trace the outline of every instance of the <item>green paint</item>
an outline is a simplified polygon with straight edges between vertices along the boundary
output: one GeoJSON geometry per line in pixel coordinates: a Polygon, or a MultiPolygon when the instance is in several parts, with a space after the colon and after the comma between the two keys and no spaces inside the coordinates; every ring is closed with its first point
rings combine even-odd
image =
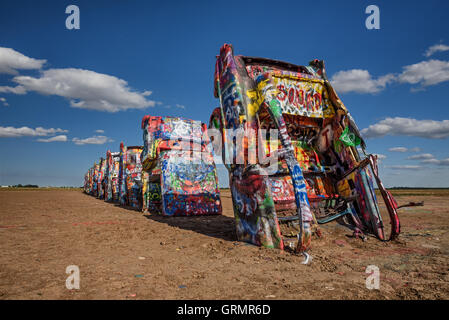
{"type": "Polygon", "coordinates": [[[268,194],[266,192],[264,199],[264,200],[260,207],[261,209],[265,209],[274,207],[274,203],[272,197],[268,194]]]}
{"type": "Polygon", "coordinates": [[[272,99],[269,104],[270,104],[270,109],[272,110],[273,114],[276,118],[279,118],[281,115],[281,109],[280,102],[278,100],[274,99],[272,99]]]}
{"type": "Polygon", "coordinates": [[[361,143],[361,139],[353,133],[349,131],[349,127],[346,127],[343,132],[339,139],[342,141],[345,146],[352,146],[354,147],[360,144],[361,143]]]}

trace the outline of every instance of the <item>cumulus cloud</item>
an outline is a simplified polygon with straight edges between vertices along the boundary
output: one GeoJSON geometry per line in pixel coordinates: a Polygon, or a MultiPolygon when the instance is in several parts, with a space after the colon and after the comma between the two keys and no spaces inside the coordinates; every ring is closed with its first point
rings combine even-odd
{"type": "Polygon", "coordinates": [[[73,142],[78,145],[92,144],[96,144],[99,145],[104,144],[108,142],[112,142],[115,141],[111,139],[106,136],[98,136],[96,135],[91,137],[83,139],[75,138],[72,139],[73,142]]]}
{"type": "Polygon", "coordinates": [[[403,118],[399,117],[391,118],[389,117],[362,130],[361,133],[365,138],[373,138],[382,137],[387,135],[400,136],[412,136],[433,139],[443,139],[449,137],[449,120],[436,121],[434,120],[419,120],[411,118],[403,118]]]}
{"type": "Polygon", "coordinates": [[[416,165],[391,165],[393,166],[388,166],[388,168],[399,170],[418,170],[423,168],[422,166],[416,165]]]}
{"type": "Polygon", "coordinates": [[[394,148],[389,148],[388,151],[393,152],[403,152],[403,153],[408,151],[408,149],[404,147],[392,147],[394,148]]]}
{"type": "Polygon", "coordinates": [[[106,131],[99,129],[94,131],[97,133],[103,133],[106,131]]]}
{"type": "Polygon", "coordinates": [[[393,152],[399,152],[403,153],[408,152],[420,152],[421,150],[421,149],[417,147],[413,148],[399,147],[392,147],[394,148],[389,148],[388,151],[393,152]]]}
{"type": "Polygon", "coordinates": [[[125,80],[109,75],[87,70],[72,68],[42,70],[42,66],[47,62],[43,59],[34,59],[26,56],[12,49],[0,47],[0,74],[3,73],[15,75],[15,77],[11,80],[18,84],[15,86],[0,86],[0,93],[25,94],[29,91],[33,91],[45,95],[54,95],[63,97],[69,100],[71,107],[111,112],[115,112],[130,109],[142,109],[155,106],[158,102],[147,99],[153,93],[148,90],[141,92],[132,89],[125,80]],[[42,74],[38,77],[19,75],[17,70],[25,70],[32,69],[40,70],[42,74]]]}
{"type": "Polygon", "coordinates": [[[406,159],[411,160],[421,160],[432,159],[435,157],[431,154],[429,153],[425,153],[423,154],[419,154],[411,156],[410,156],[406,159]]]}
{"type": "Polygon", "coordinates": [[[427,61],[424,61],[411,65],[403,67],[403,71],[398,77],[398,81],[402,83],[416,84],[420,84],[424,87],[438,84],[449,80],[449,61],[431,60],[427,61]]]}
{"type": "Polygon", "coordinates": [[[35,128],[35,129],[27,127],[23,127],[17,128],[9,126],[10,127],[0,127],[0,138],[11,138],[27,136],[49,136],[53,135],[57,133],[66,133],[69,131],[58,128],[56,129],[54,128],[50,128],[48,129],[40,127],[35,128]]]}
{"type": "Polygon", "coordinates": [[[0,47],[0,73],[7,74],[18,74],[17,70],[41,69],[46,60],[40,60],[31,58],[24,55],[10,48],[0,47]]]}
{"type": "Polygon", "coordinates": [[[38,142],[42,142],[46,143],[51,142],[66,142],[67,140],[67,136],[65,135],[59,135],[50,138],[44,139],[37,139],[38,142]]]}
{"type": "Polygon", "coordinates": [[[7,102],[6,98],[2,97],[0,97],[0,103],[1,101],[4,106],[9,106],[9,104],[7,102]]]}
{"type": "MultiPolygon", "coordinates": [[[[331,82],[337,92],[346,93],[350,92],[363,93],[376,93],[385,89],[388,84],[393,83],[406,83],[414,85],[421,85],[417,88],[411,88],[412,92],[424,91],[426,87],[438,84],[449,80],[449,61],[431,59],[402,67],[402,72],[398,73],[391,73],[377,77],[373,77],[368,70],[360,69],[343,70],[336,73],[331,77],[331,82]]],[[[435,44],[427,49],[424,56],[429,57],[438,52],[449,51],[449,46],[442,44],[435,44]]]]}
{"type": "Polygon", "coordinates": [[[19,95],[25,94],[27,93],[25,88],[24,87],[19,85],[19,86],[14,87],[6,86],[0,86],[0,93],[11,93],[19,95]]]}
{"type": "Polygon", "coordinates": [[[387,84],[392,82],[395,80],[395,76],[393,74],[389,74],[379,77],[376,79],[372,77],[370,73],[366,70],[358,69],[351,69],[353,70],[340,71],[333,75],[331,82],[336,91],[344,93],[350,92],[363,93],[375,93],[379,92],[385,88],[387,84]]]}
{"type": "Polygon", "coordinates": [[[34,91],[44,95],[56,95],[69,99],[71,107],[102,111],[115,112],[130,109],[141,109],[154,106],[156,102],[145,99],[152,92],[146,91],[142,93],[130,90],[126,81],[116,77],[87,70],[70,68],[64,69],[50,69],[42,72],[41,76],[37,78],[29,76],[17,76],[12,79],[28,91],[34,91]]]}
{"type": "Polygon", "coordinates": [[[447,158],[445,159],[440,160],[436,159],[428,159],[421,161],[421,163],[426,164],[435,164],[441,166],[449,166],[449,158],[447,158]]]}
{"type": "Polygon", "coordinates": [[[449,51],[449,47],[448,45],[440,44],[436,44],[428,48],[424,54],[424,56],[429,57],[434,54],[434,53],[439,52],[449,51]]]}
{"type": "Polygon", "coordinates": [[[176,104],[176,107],[180,109],[185,109],[185,106],[184,105],[176,104]]]}

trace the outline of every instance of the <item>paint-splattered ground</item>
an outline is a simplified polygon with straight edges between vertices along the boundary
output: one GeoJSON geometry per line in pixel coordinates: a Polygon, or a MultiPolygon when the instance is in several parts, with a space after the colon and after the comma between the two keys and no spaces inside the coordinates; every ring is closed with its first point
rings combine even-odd
{"type": "Polygon", "coordinates": [[[397,198],[398,202],[425,201],[425,206],[401,210],[402,234],[399,241],[384,244],[371,237],[367,242],[347,237],[352,232],[336,223],[327,224],[323,229],[324,239],[315,239],[312,251],[313,260],[310,265],[301,265],[302,257],[276,250],[259,248],[236,241],[230,191],[223,190],[224,215],[196,218],[167,218],[148,216],[104,202],[83,194],[80,190],[62,190],[0,191],[0,299],[449,299],[449,191],[403,191],[397,198]],[[69,291],[65,286],[66,268],[69,264],[80,267],[80,290],[69,291]],[[377,265],[380,270],[380,290],[368,290],[365,285],[367,265],[377,265]]]}

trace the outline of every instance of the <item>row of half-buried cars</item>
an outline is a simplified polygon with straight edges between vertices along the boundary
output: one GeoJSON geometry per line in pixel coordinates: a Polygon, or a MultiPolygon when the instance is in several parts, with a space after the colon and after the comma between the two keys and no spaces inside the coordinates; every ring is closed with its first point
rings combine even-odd
{"type": "Polygon", "coordinates": [[[310,246],[313,233],[320,235],[319,225],[337,220],[353,229],[355,236],[373,235],[382,241],[395,238],[401,233],[396,202],[380,181],[377,170],[377,157],[365,153],[365,144],[353,119],[327,79],[323,61],[315,60],[305,67],[275,60],[234,55],[232,46],[225,44],[221,49],[215,65],[214,94],[221,106],[212,112],[208,130],[222,133],[217,140],[214,136],[215,149],[211,149],[205,126],[197,121],[166,117],[145,116],[142,121],[144,147],[122,147],[119,153],[108,153],[107,158],[94,165],[86,175],[86,192],[107,200],[165,215],[221,214],[221,205],[212,151],[220,151],[228,172],[238,239],[262,246],[282,249],[286,246],[293,247],[299,252],[306,252],[310,246]],[[374,180],[384,200],[391,224],[388,238],[375,194],[374,180]],[[267,164],[260,159],[277,155],[276,170],[267,170],[267,164]],[[234,134],[229,138],[228,132],[242,130],[245,134],[242,141],[237,141],[234,134]],[[262,135],[261,130],[277,129],[278,136],[262,135]],[[250,150],[257,150],[255,160],[250,158],[250,150]],[[194,151],[186,151],[185,144],[190,145],[194,151]],[[255,129],[256,135],[246,134],[255,129]],[[193,163],[191,159],[201,159],[193,163]]]}
{"type": "Polygon", "coordinates": [[[199,121],[172,117],[146,116],[142,119],[143,139],[143,146],[126,146],[121,142],[119,152],[112,152],[108,150],[105,158],[101,157],[85,175],[84,191],[100,199],[147,212],[171,216],[222,214],[216,169],[207,133],[207,127],[199,121]]]}

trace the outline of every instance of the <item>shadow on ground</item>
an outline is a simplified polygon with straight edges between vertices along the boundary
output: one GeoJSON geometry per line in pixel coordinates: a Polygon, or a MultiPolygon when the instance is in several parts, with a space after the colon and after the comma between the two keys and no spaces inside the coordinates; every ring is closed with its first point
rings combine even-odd
{"type": "Polygon", "coordinates": [[[194,216],[182,217],[184,216],[176,217],[171,217],[155,215],[143,215],[148,219],[169,225],[169,226],[176,227],[186,230],[190,230],[204,235],[221,239],[228,241],[237,241],[235,230],[235,223],[233,218],[222,215],[194,216]]]}

